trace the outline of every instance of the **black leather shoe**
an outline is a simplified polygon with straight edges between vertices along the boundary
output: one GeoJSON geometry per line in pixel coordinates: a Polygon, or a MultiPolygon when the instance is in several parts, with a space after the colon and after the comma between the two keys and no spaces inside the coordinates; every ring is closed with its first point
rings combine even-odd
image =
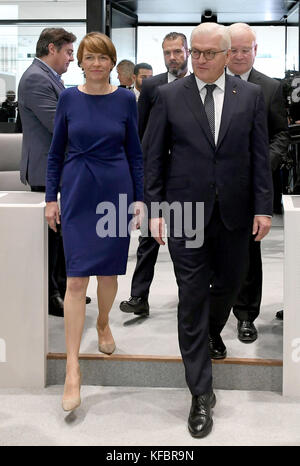
{"type": "Polygon", "coordinates": [[[227,354],[226,346],[225,346],[221,337],[218,333],[217,335],[209,335],[209,347],[210,355],[211,359],[222,359],[226,358],[227,354]]]}
{"type": "Polygon", "coordinates": [[[64,317],[64,303],[61,297],[59,296],[54,296],[49,299],[49,314],[54,316],[63,317],[64,317]]]}
{"type": "Polygon", "coordinates": [[[280,320],[283,320],[283,310],[281,310],[276,313],[276,318],[280,320]]]}
{"type": "Polygon", "coordinates": [[[130,297],[128,301],[122,301],[119,306],[121,311],[124,312],[129,313],[133,313],[137,315],[149,316],[149,304],[147,300],[147,299],[139,297],[130,297]]]}
{"type": "Polygon", "coordinates": [[[194,437],[198,438],[202,438],[208,435],[212,429],[213,423],[212,415],[211,411],[216,403],[216,399],[215,395],[212,390],[211,392],[201,395],[194,395],[192,398],[192,404],[188,420],[188,427],[190,434],[194,437]]]}
{"type": "Polygon", "coordinates": [[[88,296],[86,296],[86,304],[90,304],[91,302],[91,298],[88,296]]]}
{"type": "Polygon", "coordinates": [[[255,326],[253,322],[248,321],[244,321],[238,320],[237,328],[238,330],[238,338],[241,342],[246,343],[250,343],[254,342],[257,338],[257,331],[255,326]]]}

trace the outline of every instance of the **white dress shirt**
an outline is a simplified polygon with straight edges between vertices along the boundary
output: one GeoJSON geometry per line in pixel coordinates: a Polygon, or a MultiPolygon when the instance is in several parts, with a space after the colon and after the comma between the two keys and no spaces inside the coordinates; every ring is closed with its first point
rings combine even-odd
{"type": "MultiPolygon", "coordinates": [[[[239,75],[241,79],[246,80],[244,81],[248,81],[249,76],[251,72],[252,68],[249,68],[251,69],[247,71],[247,72],[240,75],[239,75]]],[[[228,75],[235,76],[237,76],[227,67],[226,71],[228,75]]]]}
{"type": "MultiPolygon", "coordinates": [[[[176,79],[180,79],[182,78],[178,78],[169,72],[168,73],[168,83],[175,81],[176,79]]],[[[186,73],[183,77],[183,78],[188,76],[190,75],[190,71],[188,69],[186,73]]]]}
{"type": "Polygon", "coordinates": [[[140,92],[134,85],[133,91],[135,95],[136,99],[136,101],[137,103],[140,95],[140,92]]]}
{"type": "MultiPolygon", "coordinates": [[[[225,89],[225,72],[213,83],[208,84],[215,84],[216,86],[213,93],[215,116],[215,143],[217,146],[218,137],[220,128],[222,112],[224,99],[225,89]]],[[[201,80],[196,76],[195,76],[201,99],[204,105],[204,102],[207,91],[205,87],[207,83],[206,83],[201,80]]]]}

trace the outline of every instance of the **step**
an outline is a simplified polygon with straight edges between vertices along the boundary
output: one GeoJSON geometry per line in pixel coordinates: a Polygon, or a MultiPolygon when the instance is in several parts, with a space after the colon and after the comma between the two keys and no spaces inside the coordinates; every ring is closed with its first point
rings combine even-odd
{"type": "MultiPolygon", "coordinates": [[[[138,387],[157,387],[180,388],[186,387],[184,368],[181,357],[166,356],[120,355],[80,354],[80,362],[83,385],[119,386],[138,387]]],[[[269,391],[282,392],[282,361],[274,359],[227,358],[223,360],[213,360],[213,383],[215,389],[269,391]]],[[[65,376],[66,353],[49,353],[47,359],[47,385],[63,385],[65,376]]]]}

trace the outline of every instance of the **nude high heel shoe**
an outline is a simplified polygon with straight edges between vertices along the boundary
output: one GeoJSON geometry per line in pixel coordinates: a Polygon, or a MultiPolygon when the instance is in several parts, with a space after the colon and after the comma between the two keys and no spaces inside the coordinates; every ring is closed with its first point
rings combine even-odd
{"type": "Polygon", "coordinates": [[[98,334],[98,348],[100,352],[110,355],[111,354],[115,351],[116,347],[114,340],[112,336],[112,342],[109,343],[101,342],[101,337],[100,335],[101,331],[98,324],[98,318],[96,327],[98,334]]]}
{"type": "MultiPolygon", "coordinates": [[[[65,412],[69,412],[74,410],[80,406],[81,402],[81,399],[79,394],[79,397],[66,399],[63,398],[62,401],[62,407],[65,412]]],[[[81,373],[80,376],[79,389],[81,389],[81,373]]]]}

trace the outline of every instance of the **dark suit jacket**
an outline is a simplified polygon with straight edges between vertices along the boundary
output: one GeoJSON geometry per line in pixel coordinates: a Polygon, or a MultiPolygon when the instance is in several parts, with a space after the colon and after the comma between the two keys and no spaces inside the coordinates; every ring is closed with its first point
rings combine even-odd
{"type": "Polygon", "coordinates": [[[257,86],[227,75],[221,123],[217,147],[213,139],[194,75],[192,75],[159,88],[156,102],[152,110],[143,142],[147,163],[146,187],[145,192],[148,209],[151,201],[162,202],[185,201],[204,202],[205,226],[209,222],[214,207],[217,191],[219,202],[221,217],[226,227],[230,230],[248,227],[255,214],[272,215],[272,182],[269,158],[268,139],[265,106],[261,89],[257,86]]]}
{"type": "Polygon", "coordinates": [[[58,81],[49,68],[41,61],[35,59],[29,67],[24,73],[20,81],[18,89],[18,104],[23,130],[22,156],[20,170],[21,181],[25,184],[27,180],[30,186],[45,186],[46,171],[47,165],[47,157],[51,143],[54,124],[54,120],[58,98],[64,87],[62,83],[58,81]]]}
{"type": "Polygon", "coordinates": [[[255,84],[260,85],[264,96],[267,112],[269,137],[270,147],[269,145],[271,166],[274,171],[280,164],[282,160],[282,157],[286,155],[288,148],[289,141],[287,117],[283,95],[282,86],[280,82],[252,68],[249,76],[248,81],[255,84]]]}
{"type": "Polygon", "coordinates": [[[140,139],[142,140],[148,121],[150,113],[156,99],[158,86],[168,83],[168,73],[166,72],[144,80],[138,102],[138,126],[140,139]]]}

